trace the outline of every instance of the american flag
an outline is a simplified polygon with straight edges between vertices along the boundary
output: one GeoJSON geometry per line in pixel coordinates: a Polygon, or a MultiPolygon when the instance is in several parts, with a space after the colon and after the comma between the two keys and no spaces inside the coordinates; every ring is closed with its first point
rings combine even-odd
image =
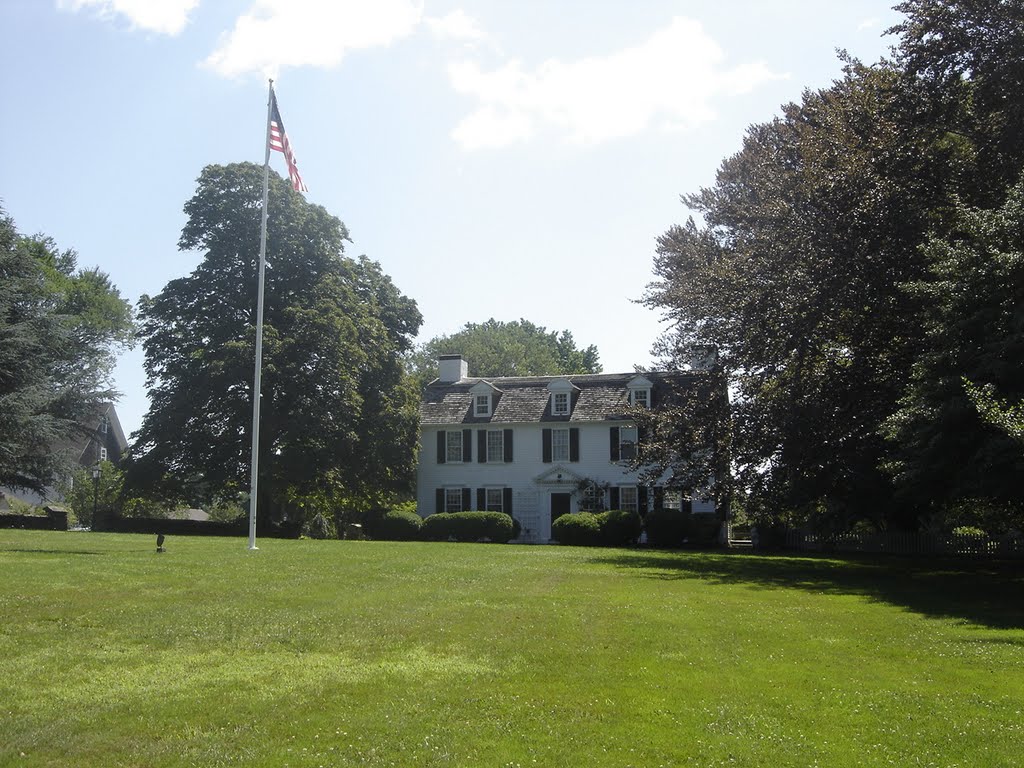
{"type": "Polygon", "coordinates": [[[294,191],[309,192],[299,173],[296,158],[289,142],[278,108],[276,97],[272,90],[271,97],[270,148],[283,153],[287,162],[290,180],[294,191]]]}

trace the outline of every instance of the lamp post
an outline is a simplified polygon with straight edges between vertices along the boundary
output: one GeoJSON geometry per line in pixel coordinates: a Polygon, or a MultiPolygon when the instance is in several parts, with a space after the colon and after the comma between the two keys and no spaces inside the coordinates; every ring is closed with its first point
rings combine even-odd
{"type": "Polygon", "coordinates": [[[99,464],[98,462],[92,469],[92,475],[94,490],[92,525],[92,530],[98,530],[98,486],[101,472],[99,464]]]}

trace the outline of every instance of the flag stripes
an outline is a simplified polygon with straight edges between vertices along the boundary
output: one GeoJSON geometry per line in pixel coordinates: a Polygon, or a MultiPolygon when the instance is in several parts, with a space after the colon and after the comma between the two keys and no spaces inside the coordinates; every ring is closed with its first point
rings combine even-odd
{"type": "Polygon", "coordinates": [[[292,186],[295,191],[307,192],[308,190],[299,173],[297,165],[297,160],[289,142],[279,111],[275,93],[271,92],[271,114],[269,146],[271,150],[282,152],[285,157],[292,186]]]}

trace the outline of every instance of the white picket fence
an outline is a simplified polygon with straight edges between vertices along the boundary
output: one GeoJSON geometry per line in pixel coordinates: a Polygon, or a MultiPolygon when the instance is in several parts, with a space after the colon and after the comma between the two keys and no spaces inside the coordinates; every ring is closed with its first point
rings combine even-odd
{"type": "Polygon", "coordinates": [[[787,530],[786,535],[786,548],[806,551],[882,553],[909,555],[944,555],[1004,558],[1024,558],[1024,536],[1011,534],[998,538],[981,535],[945,535],[925,533],[854,533],[823,535],[797,530],[787,530]]]}

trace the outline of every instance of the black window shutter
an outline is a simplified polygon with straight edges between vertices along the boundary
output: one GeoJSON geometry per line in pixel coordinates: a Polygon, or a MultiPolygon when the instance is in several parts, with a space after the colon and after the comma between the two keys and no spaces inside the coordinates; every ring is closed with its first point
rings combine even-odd
{"type": "Polygon", "coordinates": [[[645,486],[641,486],[637,488],[638,505],[638,509],[641,515],[646,514],[648,501],[648,488],[645,486]]]}
{"type": "Polygon", "coordinates": [[[684,492],[684,496],[682,504],[682,509],[684,513],[691,514],[692,512],[692,497],[689,493],[689,491],[684,492]]]}
{"type": "Polygon", "coordinates": [[[486,510],[486,490],[483,488],[478,488],[476,492],[477,504],[476,509],[480,511],[486,510]]]}
{"type": "Polygon", "coordinates": [[[436,490],[436,506],[435,513],[443,513],[445,510],[445,491],[442,487],[436,490]]]}
{"type": "Polygon", "coordinates": [[[468,429],[464,429],[463,432],[462,446],[463,456],[463,462],[468,463],[472,461],[472,430],[468,429]]]}
{"type": "Polygon", "coordinates": [[[512,488],[507,487],[503,489],[503,511],[511,516],[512,514],[512,488]]]}
{"type": "Polygon", "coordinates": [[[504,462],[508,463],[513,461],[513,429],[505,429],[503,434],[504,446],[504,462]]]}
{"type": "Polygon", "coordinates": [[[471,488],[462,488],[462,510],[466,511],[471,509],[471,488]]]}
{"type": "Polygon", "coordinates": [[[570,428],[569,433],[569,456],[570,462],[579,462],[580,445],[579,440],[579,428],[570,428]]]}
{"type": "Polygon", "coordinates": [[[610,427],[610,460],[616,462],[620,460],[619,427],[610,427]]]}
{"type": "Polygon", "coordinates": [[[662,510],[664,507],[664,490],[663,486],[654,486],[654,510],[662,510]]]}
{"type": "Polygon", "coordinates": [[[609,490],[609,508],[612,510],[618,510],[619,506],[619,489],[616,487],[611,487],[609,490]]]}
{"type": "Polygon", "coordinates": [[[477,430],[478,463],[485,463],[487,460],[487,430],[477,430]]]}
{"type": "Polygon", "coordinates": [[[446,462],[446,432],[442,430],[437,433],[437,463],[442,464],[446,462]]]}
{"type": "Polygon", "coordinates": [[[542,463],[552,463],[552,430],[547,428],[542,430],[542,463]]]}

